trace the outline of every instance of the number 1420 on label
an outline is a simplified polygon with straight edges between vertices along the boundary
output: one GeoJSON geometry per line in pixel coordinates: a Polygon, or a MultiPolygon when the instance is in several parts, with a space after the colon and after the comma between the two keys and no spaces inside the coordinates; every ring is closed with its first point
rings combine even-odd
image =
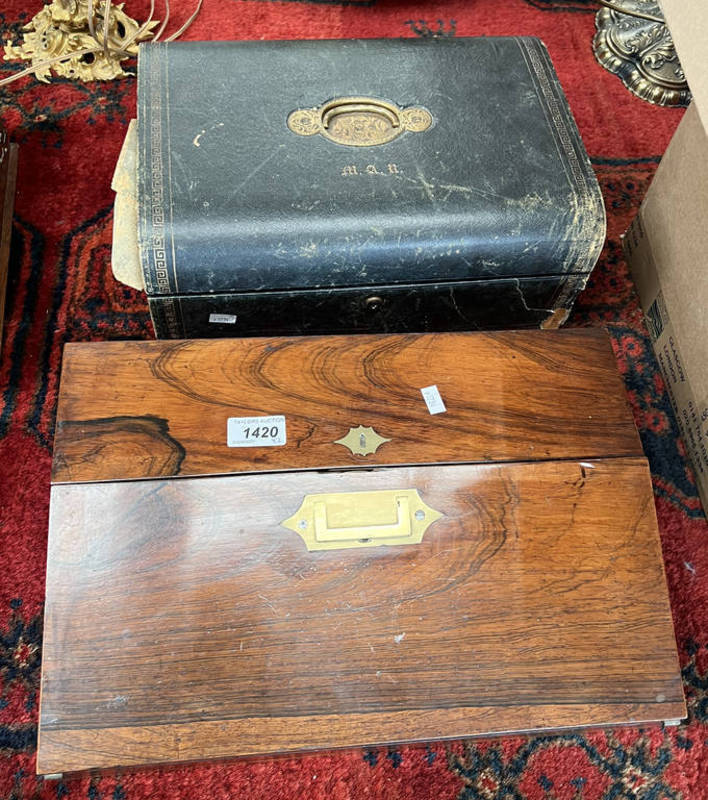
{"type": "Polygon", "coordinates": [[[227,423],[227,446],[232,447],[250,447],[281,446],[286,443],[286,425],[284,416],[268,416],[270,417],[228,418],[227,423]]]}

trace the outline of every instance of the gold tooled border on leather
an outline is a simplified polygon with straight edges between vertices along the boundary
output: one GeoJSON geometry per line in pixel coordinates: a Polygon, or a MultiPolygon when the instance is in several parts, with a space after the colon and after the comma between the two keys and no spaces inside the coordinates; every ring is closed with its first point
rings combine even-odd
{"type": "Polygon", "coordinates": [[[141,126],[149,121],[149,138],[147,144],[149,163],[142,166],[150,170],[149,176],[145,176],[145,181],[149,188],[150,199],[149,208],[150,220],[149,241],[144,243],[150,250],[152,274],[146,277],[150,284],[157,287],[159,293],[170,294],[179,291],[174,260],[174,246],[167,217],[172,218],[172,209],[169,154],[170,148],[168,119],[165,115],[169,108],[168,62],[165,43],[153,43],[142,46],[144,67],[147,71],[147,93],[143,95],[141,126]],[[172,256],[172,272],[174,287],[170,283],[168,249],[172,256]]]}
{"type": "Polygon", "coordinates": [[[557,134],[569,167],[578,189],[587,194],[589,189],[586,176],[573,145],[571,133],[566,124],[557,98],[553,90],[538,53],[525,39],[519,38],[517,42],[525,55],[536,79],[538,87],[542,92],[545,105],[557,134]]]}
{"type": "MultiPolygon", "coordinates": [[[[147,71],[146,90],[141,98],[142,126],[149,120],[149,137],[140,151],[149,153],[149,175],[143,175],[144,184],[149,190],[149,221],[146,227],[146,240],[140,244],[145,250],[144,280],[148,295],[173,295],[179,291],[176,267],[176,258],[172,223],[173,207],[171,188],[170,140],[169,121],[166,115],[170,105],[168,70],[168,62],[165,43],[150,43],[140,47],[144,59],[143,64],[147,71]],[[170,278],[170,259],[171,263],[172,282],[170,278]]],[[[149,303],[151,316],[157,335],[166,338],[179,338],[183,329],[178,306],[173,302],[160,303],[160,313],[149,303]]]]}
{"type": "Polygon", "coordinates": [[[549,58],[542,59],[539,50],[544,47],[540,41],[517,37],[517,42],[538,88],[541,93],[546,116],[556,133],[557,144],[562,148],[563,164],[570,183],[577,190],[581,205],[585,207],[586,214],[581,217],[575,249],[571,248],[566,267],[568,272],[574,267],[577,272],[590,272],[599,258],[606,235],[606,215],[601,193],[588,158],[584,167],[573,141],[580,134],[570,128],[565,115],[571,113],[569,109],[565,113],[549,79],[547,70],[544,66],[544,61],[548,62],[548,69],[553,69],[549,58]]]}

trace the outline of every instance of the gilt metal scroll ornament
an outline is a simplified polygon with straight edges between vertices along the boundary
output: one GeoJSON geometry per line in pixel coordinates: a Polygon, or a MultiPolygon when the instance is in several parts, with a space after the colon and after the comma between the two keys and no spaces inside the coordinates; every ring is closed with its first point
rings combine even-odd
{"type": "Polygon", "coordinates": [[[691,94],[668,27],[662,22],[661,9],[657,0],[621,0],[609,8],[601,8],[596,17],[597,32],[593,41],[593,49],[598,62],[607,70],[617,75],[628,89],[642,99],[660,106],[687,106],[691,99],[691,94]],[[641,17],[634,14],[646,15],[641,17]]]}
{"type": "Polygon", "coordinates": [[[139,33],[140,24],[123,12],[123,3],[111,6],[108,20],[104,19],[104,5],[97,2],[93,4],[89,13],[89,0],[53,0],[50,4],[44,6],[23,29],[23,41],[17,45],[6,44],[4,60],[24,59],[36,67],[34,73],[38,80],[48,83],[52,69],[59,76],[82,81],[107,80],[129,76],[120,63],[127,58],[137,54],[138,44],[152,37],[152,30],[160,21],[152,21],[139,33]],[[44,62],[62,57],[50,65],[44,62]],[[94,30],[89,31],[89,16],[94,30]],[[105,43],[105,47],[98,47],[97,42],[105,43]]]}
{"type": "Polygon", "coordinates": [[[332,100],[316,108],[298,109],[292,112],[287,119],[287,125],[292,132],[302,136],[310,136],[318,134],[337,144],[364,147],[386,144],[405,132],[421,132],[426,130],[432,125],[433,117],[427,109],[420,107],[401,108],[390,102],[368,97],[344,97],[332,100]]]}

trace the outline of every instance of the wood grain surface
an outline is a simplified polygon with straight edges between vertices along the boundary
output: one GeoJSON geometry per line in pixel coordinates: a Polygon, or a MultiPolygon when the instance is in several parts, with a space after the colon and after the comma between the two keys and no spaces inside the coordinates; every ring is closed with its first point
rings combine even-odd
{"type": "MultiPolygon", "coordinates": [[[[377,469],[58,485],[52,489],[38,764],[38,772],[63,772],[90,768],[453,737],[538,728],[638,722],[683,717],[685,711],[648,469],[643,457],[595,460],[377,469]],[[307,552],[300,536],[280,524],[298,509],[306,493],[347,492],[416,487],[424,501],[442,514],[417,545],[307,552]]],[[[508,357],[529,358],[519,346],[508,349],[508,357]]],[[[155,366],[150,354],[141,363],[155,366]]]]}
{"type": "Polygon", "coordinates": [[[407,464],[512,461],[640,455],[642,451],[606,332],[585,330],[444,334],[68,344],[65,352],[56,430],[53,475],[54,482],[113,480],[147,477],[407,464]],[[226,436],[228,417],[285,415],[288,443],[279,447],[228,448],[226,436]],[[388,441],[373,455],[354,455],[336,441],[358,426],[371,427],[388,441]],[[436,384],[448,411],[431,416],[419,390],[436,384]]]}

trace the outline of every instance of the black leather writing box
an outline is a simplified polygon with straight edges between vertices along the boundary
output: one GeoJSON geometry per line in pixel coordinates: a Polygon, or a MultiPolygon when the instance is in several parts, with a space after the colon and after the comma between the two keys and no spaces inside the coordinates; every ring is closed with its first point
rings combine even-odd
{"type": "Polygon", "coordinates": [[[606,233],[600,190],[544,45],[534,38],[456,38],[443,40],[373,40],[175,43],[140,46],[138,96],[138,228],[142,272],[158,337],[193,337],[369,331],[416,331],[508,327],[555,327],[563,322],[596,261],[606,233]]]}

